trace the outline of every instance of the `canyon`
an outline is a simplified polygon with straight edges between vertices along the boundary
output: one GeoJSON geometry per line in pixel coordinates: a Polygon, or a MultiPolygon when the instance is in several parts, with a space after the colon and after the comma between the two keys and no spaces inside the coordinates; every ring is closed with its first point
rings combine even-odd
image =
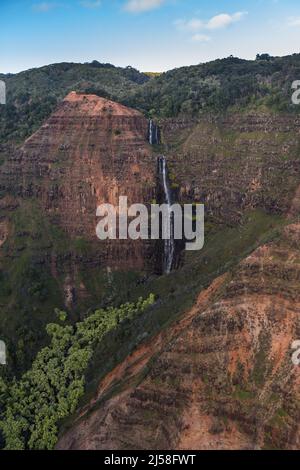
{"type": "Polygon", "coordinates": [[[152,153],[148,140],[149,121],[139,112],[98,96],[70,92],[46,122],[19,148],[11,151],[0,169],[1,216],[0,221],[0,272],[3,276],[0,291],[0,301],[3,311],[0,320],[0,332],[10,346],[13,355],[22,357],[23,366],[29,362],[44,340],[36,338],[36,326],[27,327],[33,323],[45,326],[52,319],[54,309],[59,305],[69,310],[74,318],[79,318],[80,312],[105,298],[107,302],[118,293],[111,280],[116,269],[119,273],[120,283],[124,284],[128,272],[144,272],[161,271],[161,263],[155,249],[155,242],[138,240],[100,241],[96,235],[96,227],[99,220],[96,216],[97,207],[105,202],[116,206],[120,196],[127,195],[129,205],[138,202],[149,206],[157,196],[156,156],[152,153]],[[29,351],[18,352],[19,345],[29,341],[29,351]],[[33,299],[27,292],[34,292],[33,299]],[[19,309],[19,315],[11,313],[19,309]],[[33,319],[32,308],[36,312],[33,319]]]}
{"type": "MultiPolygon", "coordinates": [[[[266,118],[250,115],[247,124],[239,122],[237,131],[230,117],[230,133],[239,133],[234,140],[230,139],[231,154],[227,154],[226,124],[222,127],[223,137],[216,138],[220,125],[202,123],[195,128],[171,161],[180,185],[182,200],[205,200],[211,220],[228,218],[233,224],[242,220],[243,212],[261,206],[269,213],[281,214],[289,218],[273,241],[262,245],[241,261],[234,269],[215,279],[206,290],[201,290],[193,307],[182,314],[172,325],[138,347],[100,382],[93,399],[82,408],[71,428],[61,436],[57,449],[266,449],[275,448],[298,449],[300,436],[299,423],[299,370],[291,361],[293,340],[299,336],[300,286],[299,246],[300,234],[298,199],[298,173],[297,141],[286,133],[293,126],[298,137],[297,121],[266,118]],[[258,155],[264,154],[265,170],[258,161],[258,155]],[[284,178],[286,185],[271,183],[278,178],[284,178]],[[185,186],[181,178],[191,178],[189,170],[194,177],[185,186]],[[288,156],[280,164],[281,152],[288,156]],[[231,180],[239,189],[230,189],[231,180]],[[241,154],[246,146],[248,155],[241,154]],[[220,193],[216,200],[216,188],[220,193]],[[197,138],[196,144],[189,141],[197,138]],[[246,164],[245,172],[240,170],[246,164]]],[[[174,130],[174,123],[167,123],[170,127],[168,138],[174,130]]]]}
{"type": "Polygon", "coordinates": [[[299,253],[300,223],[288,225],[284,228],[279,240],[260,247],[237,266],[234,273],[228,273],[216,279],[207,290],[201,292],[194,307],[183,315],[181,319],[168,329],[141,346],[100,383],[96,395],[80,413],[72,427],[59,441],[58,449],[234,449],[265,449],[275,448],[298,449],[300,441],[299,368],[292,363],[292,341],[299,336],[300,290],[300,276],[299,253]]]}
{"type": "MultiPolygon", "coordinates": [[[[140,113],[108,100],[92,95],[78,94],[72,91],[62,102],[59,107],[39,130],[27,140],[21,149],[9,159],[2,169],[2,191],[21,199],[32,199],[38,201],[46,215],[53,218],[66,234],[72,238],[83,236],[87,241],[96,242],[96,208],[101,204],[107,203],[118,206],[119,196],[128,195],[129,205],[136,202],[149,203],[155,196],[155,164],[146,142],[148,122],[140,113]]],[[[101,252],[107,263],[114,264],[118,258],[117,266],[136,267],[142,270],[145,257],[140,246],[136,249],[136,244],[127,244],[127,254],[123,247],[106,246],[101,252]],[[122,248],[122,258],[117,254],[122,248]],[[117,251],[111,255],[111,250],[117,251]]]]}
{"type": "MultiPolygon", "coordinates": [[[[261,106],[195,115],[184,114],[164,116],[142,109],[144,97],[138,110],[114,100],[83,91],[69,91],[35,132],[19,145],[15,142],[2,143],[0,150],[0,332],[9,349],[8,375],[19,375],[29,368],[35,355],[47,342],[44,328],[55,320],[55,308],[65,310],[72,325],[96,309],[155,294],[155,304],[139,318],[119,326],[116,332],[107,335],[95,351],[86,373],[86,393],[74,415],[61,424],[57,449],[196,449],[300,449],[299,367],[292,362],[292,343],[300,337],[300,157],[300,119],[296,113],[276,112],[261,106]],[[128,205],[138,202],[149,207],[152,202],[205,204],[205,246],[200,252],[184,252],[171,240],[160,243],[149,240],[98,241],[96,209],[102,202],[118,206],[119,196],[128,195],[128,205]]],[[[141,86],[148,90],[154,85],[145,78],[141,86]]],[[[168,74],[155,82],[172,78],[168,74]]],[[[126,94],[120,84],[122,100],[126,94]]],[[[133,103],[139,98],[130,96],[133,103]]]]}

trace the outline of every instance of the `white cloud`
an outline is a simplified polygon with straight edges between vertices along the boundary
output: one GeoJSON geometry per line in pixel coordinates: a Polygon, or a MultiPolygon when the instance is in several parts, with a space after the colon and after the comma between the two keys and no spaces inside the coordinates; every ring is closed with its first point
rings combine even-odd
{"type": "Polygon", "coordinates": [[[211,39],[211,37],[203,34],[197,33],[192,36],[192,40],[195,42],[209,42],[211,39]]]}
{"type": "Polygon", "coordinates": [[[189,20],[177,20],[176,24],[178,28],[191,32],[198,32],[202,30],[211,30],[209,31],[226,28],[232,24],[237,22],[247,15],[247,12],[237,12],[232,14],[223,13],[215,16],[206,21],[196,18],[189,20]]]}
{"type": "Polygon", "coordinates": [[[125,7],[126,10],[133,13],[147,11],[160,7],[165,1],[166,0],[127,0],[125,7]]]}
{"type": "Polygon", "coordinates": [[[300,25],[300,17],[293,17],[289,18],[288,22],[288,26],[295,27],[299,27],[300,25]]]}
{"type": "Polygon", "coordinates": [[[84,1],[80,1],[80,5],[85,8],[91,9],[95,9],[100,7],[102,4],[102,0],[93,0],[95,1],[87,0],[82,0],[84,1]]]}
{"type": "Polygon", "coordinates": [[[59,5],[59,4],[52,2],[41,2],[43,3],[34,4],[33,7],[34,11],[41,12],[47,12],[53,9],[58,7],[59,5]]]}
{"type": "Polygon", "coordinates": [[[206,27],[211,30],[224,28],[232,24],[233,23],[240,21],[246,14],[247,16],[247,12],[238,12],[231,15],[226,13],[220,14],[211,18],[207,23],[206,27]]]}

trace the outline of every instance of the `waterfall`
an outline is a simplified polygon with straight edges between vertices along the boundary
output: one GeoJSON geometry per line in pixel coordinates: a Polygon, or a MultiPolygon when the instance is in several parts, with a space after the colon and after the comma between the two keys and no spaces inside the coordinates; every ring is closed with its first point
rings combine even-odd
{"type": "MultiPolygon", "coordinates": [[[[169,274],[173,268],[175,252],[174,227],[174,215],[171,210],[172,202],[172,192],[169,183],[168,172],[166,160],[164,156],[160,156],[158,159],[158,170],[159,176],[161,181],[164,194],[164,203],[167,204],[168,210],[167,216],[169,220],[170,226],[170,231],[169,238],[164,240],[163,266],[165,274],[169,274]]],[[[148,136],[150,145],[155,145],[160,144],[160,131],[159,127],[154,123],[153,119],[149,119],[149,123],[148,136]]]]}
{"type": "Polygon", "coordinates": [[[150,145],[153,145],[153,121],[154,120],[150,119],[149,124],[149,141],[150,145]]]}
{"type": "Polygon", "coordinates": [[[163,264],[165,273],[168,274],[171,272],[173,266],[174,260],[175,251],[174,228],[174,215],[171,210],[172,202],[172,194],[169,183],[167,165],[165,157],[163,156],[158,158],[159,175],[161,179],[164,192],[164,201],[168,207],[168,215],[170,223],[170,237],[164,240],[164,259],[163,264]]]}
{"type": "Polygon", "coordinates": [[[150,119],[149,122],[148,137],[150,145],[153,145],[160,144],[160,134],[159,127],[154,123],[153,119],[150,119]]]}

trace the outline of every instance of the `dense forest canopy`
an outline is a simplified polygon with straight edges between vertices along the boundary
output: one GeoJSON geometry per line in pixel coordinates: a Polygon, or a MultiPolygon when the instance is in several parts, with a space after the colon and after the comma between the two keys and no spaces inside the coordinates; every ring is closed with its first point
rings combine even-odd
{"type": "Polygon", "coordinates": [[[75,412],[80,398],[84,395],[85,373],[97,345],[108,332],[116,328],[125,321],[129,321],[144,311],[154,303],[154,296],[150,295],[146,300],[140,299],[136,304],[128,303],[116,308],[99,309],[84,320],[73,325],[65,324],[68,315],[64,312],[56,310],[58,323],[49,324],[46,330],[51,339],[50,344],[39,352],[30,370],[25,373],[20,379],[7,383],[0,376],[0,449],[3,445],[6,450],[43,449],[52,449],[57,441],[59,421],[75,412]]]}
{"type": "Polygon", "coordinates": [[[116,67],[110,64],[102,64],[96,60],[91,63],[80,64],[72,63],[60,63],[29,70],[15,75],[0,75],[7,85],[7,106],[0,107],[0,141],[11,140],[21,142],[39,127],[55,108],[58,102],[69,92],[73,90],[80,92],[91,93],[114,100],[135,108],[152,117],[173,117],[184,115],[196,117],[203,112],[223,112],[232,107],[263,107],[275,112],[294,112],[298,110],[291,102],[291,85],[294,80],[300,79],[300,54],[283,57],[273,57],[267,54],[261,54],[253,61],[244,60],[232,56],[207,63],[175,69],[161,74],[144,74],[129,66],[125,68],[116,67]]]}

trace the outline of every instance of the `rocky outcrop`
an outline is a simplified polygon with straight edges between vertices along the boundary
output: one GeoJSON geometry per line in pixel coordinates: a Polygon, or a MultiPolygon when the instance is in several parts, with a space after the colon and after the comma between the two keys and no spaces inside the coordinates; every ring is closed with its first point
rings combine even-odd
{"type": "Polygon", "coordinates": [[[295,222],[284,229],[279,239],[261,247],[239,264],[235,271],[214,281],[211,287],[201,293],[194,308],[183,316],[182,320],[139,349],[100,383],[97,395],[87,408],[83,410],[71,429],[59,440],[58,449],[256,449],[269,448],[292,449],[299,448],[300,440],[299,420],[300,416],[299,368],[293,364],[291,345],[300,335],[300,255],[299,247],[300,224],[295,222]]]}
{"type": "Polygon", "coordinates": [[[148,132],[148,120],[139,112],[116,103],[94,95],[87,95],[71,92],[41,128],[25,142],[21,150],[13,154],[1,168],[0,181],[0,188],[3,193],[13,195],[19,200],[29,199],[37,201],[42,207],[46,216],[54,223],[61,227],[67,235],[74,239],[79,237],[98,244],[104,266],[142,269],[146,268],[150,256],[147,244],[127,241],[110,243],[99,241],[96,237],[96,224],[100,220],[96,218],[96,207],[104,202],[118,206],[119,196],[128,196],[128,204],[137,203],[150,204],[156,193],[156,160],[151,155],[150,147],[147,142],[148,132]]]}
{"type": "Polygon", "coordinates": [[[57,109],[37,132],[28,139],[19,150],[1,146],[0,152],[0,335],[6,342],[10,358],[7,368],[13,374],[29,369],[35,355],[47,341],[45,327],[56,318],[55,308],[67,309],[72,322],[78,320],[88,309],[114,302],[118,303],[146,273],[153,272],[157,264],[155,245],[150,241],[116,240],[99,240],[96,235],[96,227],[100,219],[96,217],[97,206],[104,202],[118,206],[119,196],[128,196],[128,205],[139,202],[148,205],[156,197],[157,179],[157,165],[148,140],[148,120],[139,112],[103,98],[93,95],[70,93],[60,104],[57,109]]]}

